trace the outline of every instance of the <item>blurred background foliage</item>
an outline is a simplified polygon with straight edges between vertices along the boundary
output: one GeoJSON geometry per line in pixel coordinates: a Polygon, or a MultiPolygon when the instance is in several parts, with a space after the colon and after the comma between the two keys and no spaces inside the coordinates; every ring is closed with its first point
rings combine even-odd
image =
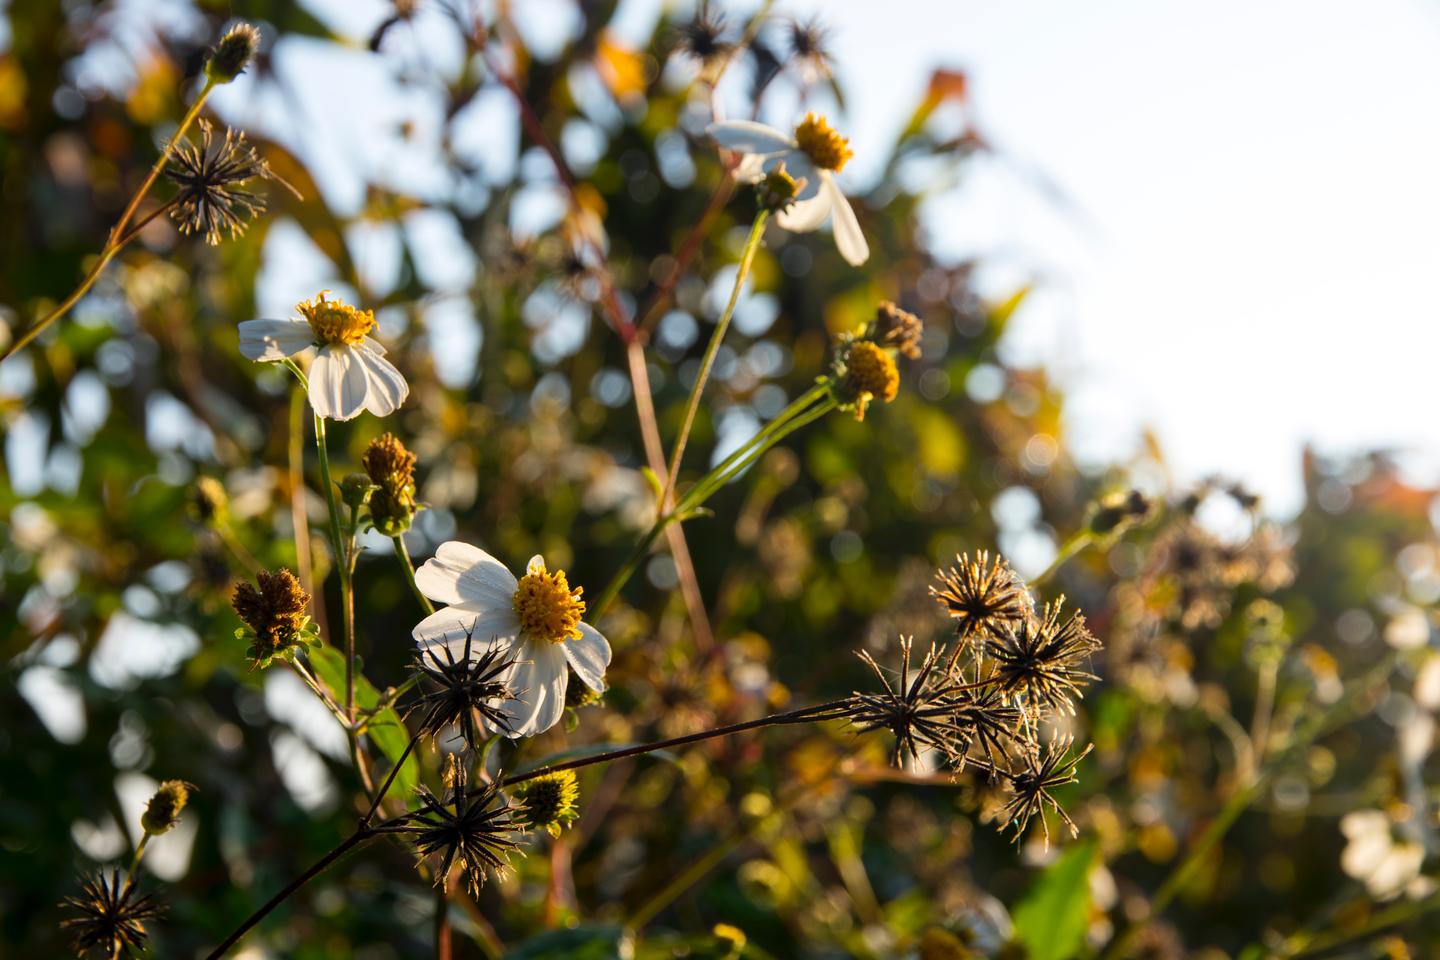
{"type": "MultiPolygon", "coordinates": [[[[6,956],[61,956],[60,904],[83,868],[127,859],[138,807],[158,779],[182,777],[200,788],[184,826],[156,843],[145,879],[170,905],[152,931],[156,956],[197,956],[354,825],[353,784],[341,731],[286,672],[248,672],[228,592],[257,568],[293,567],[317,589],[316,618],[337,609],[313,454],[285,377],[239,357],[235,324],[313,279],[372,309],[413,393],[396,418],[336,424],[330,442],[342,474],[384,428],[418,452],[421,519],[407,540],[418,561],[449,537],[480,543],[515,568],[536,551],[597,593],[654,515],[624,346],[600,306],[604,285],[583,239],[601,241],[624,311],[639,319],[662,437],[673,438],[755,205],[748,191],[724,188],[725,169],[702,132],[715,102],[840,108],[843,91],[780,10],[729,65],[725,96],[714,96],[682,38],[690,10],[668,10],[639,45],[610,29],[615,3],[542,4],[562,27],[535,43],[503,1],[479,13],[439,3],[376,4],[372,35],[337,36],[323,10],[284,0],[223,3],[9,0],[0,66],[0,307],[13,335],[74,286],[182,112],[207,46],[233,16],[262,27],[263,56],[212,116],[240,127],[304,200],[270,187],[269,210],[241,238],[210,248],[155,220],[68,319],[0,369],[5,448],[0,555],[0,943],[6,956]],[[347,81],[325,70],[328,52],[385,78],[384,131],[305,111],[304,88],[347,81]],[[486,46],[510,58],[524,96],[577,179],[577,210],[484,59],[486,46]],[[200,477],[223,483],[229,504],[216,515],[196,501],[200,477]],[[676,255],[697,223],[695,259],[667,296],[676,255]],[[360,190],[332,186],[337,164],[360,190]]],[[[964,75],[940,70],[918,99],[880,179],[853,198],[873,258],[851,270],[825,234],[768,233],[691,442],[690,480],[808,387],[826,367],[829,342],[890,298],[925,318],[924,358],[904,365],[901,396],[859,422],[835,413],[775,449],[685,528],[706,616],[690,616],[668,551],[657,550],[603,624],[616,652],[606,702],[534,742],[515,764],[582,743],[648,740],[836,696],[865,683],[857,647],[891,663],[897,635],[942,640],[950,629],[925,591],[935,568],[958,552],[996,547],[1033,575],[1087,522],[1087,504],[1136,485],[1163,501],[1157,519],[1079,554],[1046,587],[1085,610],[1106,648],[1075,734],[1098,744],[1063,797],[1082,834],[1050,848],[1000,837],[985,781],[889,770],[883,743],[827,727],[785,729],[585,771],[579,825],[536,846],[511,878],[453,901],[457,956],[825,957],[1118,956],[1429,956],[1439,941],[1424,861],[1434,847],[1433,712],[1440,708],[1432,609],[1440,590],[1432,491],[1408,487],[1383,455],[1306,464],[1307,505],[1283,523],[1232,484],[1173,490],[1158,445],[1102,472],[1080,472],[1065,450],[1060,394],[1042,370],[1011,368],[997,348],[1029,288],[987,280],[986,264],[935,260],[917,218],[926,196],[962,178],[985,138],[969,124],[964,75]]],[[[250,935],[248,957],[428,956],[431,898],[406,849],[382,843],[339,864],[250,935]]],[[[418,612],[384,539],[372,540],[357,573],[364,672],[380,687],[403,680],[418,612]]],[[[732,11],[727,40],[752,25],[732,11]]]]}

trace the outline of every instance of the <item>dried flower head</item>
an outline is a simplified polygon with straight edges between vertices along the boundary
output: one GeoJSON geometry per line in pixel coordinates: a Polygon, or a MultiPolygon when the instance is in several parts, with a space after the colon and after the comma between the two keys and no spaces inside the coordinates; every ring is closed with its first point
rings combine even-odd
{"type": "Polygon", "coordinates": [[[273,573],[262,571],[257,575],[258,589],[248,583],[237,584],[232,597],[232,607],[247,627],[237,631],[237,637],[252,640],[249,654],[253,669],[267,667],[276,657],[285,655],[298,645],[310,642],[311,626],[305,612],[311,597],[288,570],[283,568],[273,573]]]}
{"type": "Polygon", "coordinates": [[[420,650],[416,655],[415,668],[422,682],[419,698],[407,707],[406,714],[420,712],[419,734],[435,740],[453,726],[458,729],[465,742],[473,748],[482,740],[485,729],[509,731],[509,721],[500,708],[501,703],[515,695],[507,680],[515,662],[500,648],[490,648],[478,657],[472,655],[473,627],[466,630],[465,648],[458,660],[448,645],[437,645],[420,650]],[[434,688],[425,690],[426,680],[434,688]]]}
{"type": "Polygon", "coordinates": [[[708,70],[725,61],[735,48],[735,44],[726,39],[727,21],[723,14],[716,12],[708,2],[702,2],[698,7],[693,18],[677,30],[675,49],[698,62],[702,70],[708,70]]]}
{"type": "Polygon", "coordinates": [[[192,784],[178,780],[169,780],[161,783],[149,801],[141,818],[141,826],[148,835],[159,835],[168,831],[176,825],[190,798],[190,792],[196,789],[192,784]]]}
{"type": "Polygon", "coordinates": [[[419,790],[422,807],[414,818],[394,828],[396,832],[411,834],[414,845],[421,858],[434,860],[436,885],[443,882],[457,864],[464,872],[467,888],[476,895],[489,873],[498,874],[507,866],[509,853],[520,845],[515,838],[519,828],[512,816],[513,812],[494,783],[471,798],[465,795],[465,782],[462,774],[455,777],[453,802],[447,805],[423,787],[419,790]]]}
{"type": "Polygon", "coordinates": [[[1087,526],[1091,533],[1100,537],[1119,536],[1132,527],[1144,523],[1150,516],[1153,510],[1153,501],[1139,490],[1132,489],[1127,492],[1108,495],[1091,506],[1088,517],[1087,526]]]}
{"type": "Polygon", "coordinates": [[[1002,637],[1031,617],[1032,603],[1024,583],[1003,559],[997,555],[992,564],[988,551],[979,551],[973,559],[968,555],[958,555],[950,569],[937,572],[935,585],[930,588],[931,595],[946,608],[951,618],[957,621],[957,633],[962,643],[974,637],[1002,637]]]}
{"type": "Polygon", "coordinates": [[[200,476],[190,490],[189,503],[190,514],[203,526],[221,526],[227,521],[228,497],[224,485],[217,479],[207,476],[200,476]]]}
{"type": "Polygon", "coordinates": [[[517,822],[528,828],[545,830],[553,837],[558,837],[563,829],[579,816],[578,803],[579,792],[575,772],[563,769],[519,783],[513,790],[516,799],[515,814],[517,822]]]}
{"type": "Polygon", "coordinates": [[[797,126],[794,132],[794,138],[799,150],[805,154],[817,168],[837,173],[842,171],[848,160],[853,157],[853,152],[849,147],[849,141],[832,128],[825,117],[811,112],[797,126]]]}
{"type": "Polygon", "coordinates": [[[261,38],[259,31],[249,24],[241,22],[236,24],[222,36],[210,53],[205,69],[208,78],[219,85],[231,82],[243,72],[253,59],[259,47],[261,38]]]}
{"type": "Polygon", "coordinates": [[[999,771],[997,764],[1000,758],[1010,759],[1015,742],[1021,738],[1025,729],[1023,711],[1009,703],[999,690],[992,686],[981,689],[960,692],[954,700],[952,718],[960,734],[958,741],[959,749],[950,754],[951,766],[958,772],[963,769],[973,749],[985,755],[987,771],[992,779],[999,771]]]}
{"type": "Polygon", "coordinates": [[[417,458],[400,440],[389,432],[371,441],[362,456],[362,464],[374,488],[369,501],[370,519],[375,528],[387,536],[396,536],[409,529],[418,507],[415,496],[415,469],[417,458]]]}
{"type": "Polygon", "coordinates": [[[1037,706],[1074,715],[1073,698],[1080,698],[1083,683],[1095,679],[1094,675],[1080,669],[1080,662],[1099,648],[1099,643],[1087,628],[1082,614],[1076,613],[1061,622],[1063,598],[1046,605],[1042,615],[1026,619],[1005,635],[988,641],[986,651],[993,664],[993,673],[998,689],[1013,701],[1033,708],[1037,706]]]}
{"type": "Polygon", "coordinates": [[[953,718],[955,685],[948,681],[940,664],[943,651],[933,645],[912,675],[911,670],[912,637],[900,639],[901,668],[894,684],[867,650],[856,654],[873,671],[881,686],[879,692],[854,694],[845,714],[862,733],[885,728],[894,735],[895,741],[891,760],[897,766],[902,766],[907,758],[917,760],[924,749],[933,748],[952,755],[956,752],[956,729],[953,718]]]}
{"type": "Polygon", "coordinates": [[[921,318],[902,309],[889,300],[880,302],[870,332],[872,339],[879,344],[896,350],[908,359],[919,359],[922,354],[920,345],[924,326],[921,318]]]}
{"type": "Polygon", "coordinates": [[[1049,843],[1049,829],[1044,817],[1044,810],[1047,805],[1063,820],[1073,836],[1078,835],[1078,828],[1051,793],[1054,789],[1078,781],[1076,766],[1094,747],[1088,744],[1078,755],[1071,755],[1072,737],[1065,736],[1049,744],[1027,769],[1009,776],[1012,794],[1004,809],[1004,818],[1013,828],[1016,843],[1024,832],[1032,818],[1038,817],[1042,826],[1047,848],[1049,843]]]}
{"type": "Polygon", "coordinates": [[[832,74],[832,56],[828,48],[828,30],[817,16],[806,21],[792,20],[788,26],[788,39],[791,63],[799,69],[805,82],[809,83],[819,79],[828,79],[832,74]]]}
{"type": "Polygon", "coordinates": [[[870,402],[877,398],[886,403],[892,402],[898,392],[899,376],[895,361],[888,351],[869,341],[851,340],[841,348],[836,367],[837,378],[836,387],[841,409],[853,411],[856,420],[863,421],[870,402]]]}
{"type": "Polygon", "coordinates": [[[159,916],[164,910],[152,896],[141,896],[133,883],[123,881],[117,869],[108,878],[103,874],[92,874],[82,880],[80,897],[66,897],[62,905],[77,911],[80,915],[64,920],[61,925],[73,932],[73,944],[77,953],[84,955],[96,954],[105,958],[125,957],[144,948],[147,937],[145,923],[159,916]]]}
{"type": "Polygon", "coordinates": [[[184,140],[177,144],[165,173],[179,188],[171,214],[183,234],[201,233],[209,245],[219,245],[224,230],[234,239],[244,233],[249,218],[265,210],[264,198],[242,186],[255,179],[277,179],[253,147],[247,145],[243,134],[227,127],[223,141],[216,141],[212,125],[201,120],[202,139],[199,145],[184,140]]]}

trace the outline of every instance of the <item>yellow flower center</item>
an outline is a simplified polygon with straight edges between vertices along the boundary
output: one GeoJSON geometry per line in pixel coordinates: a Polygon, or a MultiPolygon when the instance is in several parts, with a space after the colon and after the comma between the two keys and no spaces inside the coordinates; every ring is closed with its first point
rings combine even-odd
{"type": "Polygon", "coordinates": [[[548,573],[542,559],[533,559],[525,575],[521,578],[513,598],[513,605],[523,632],[532,640],[559,643],[582,636],[579,629],[586,605],[580,598],[583,588],[570,589],[564,570],[548,573]]]}
{"type": "Polygon", "coordinates": [[[853,154],[848,145],[848,139],[841,136],[830,126],[825,118],[808,112],[806,117],[795,129],[795,138],[800,150],[805,153],[817,167],[839,173],[853,154]]]}
{"type": "Polygon", "coordinates": [[[321,291],[314,299],[297,305],[296,309],[309,324],[318,342],[325,344],[342,344],[355,345],[361,343],[375,325],[373,312],[352,307],[340,301],[327,299],[328,291],[321,291]]]}
{"type": "Polygon", "coordinates": [[[897,395],[899,382],[898,371],[894,360],[886,350],[868,341],[857,341],[851,346],[846,359],[846,377],[849,385],[856,394],[864,393],[888,403],[897,395]]]}

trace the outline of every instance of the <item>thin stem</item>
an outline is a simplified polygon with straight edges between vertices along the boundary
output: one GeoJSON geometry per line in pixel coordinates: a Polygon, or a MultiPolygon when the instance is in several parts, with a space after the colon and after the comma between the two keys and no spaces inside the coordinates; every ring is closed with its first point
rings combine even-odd
{"type": "Polygon", "coordinates": [[[208,80],[182,120],[175,133],[167,142],[138,191],[133,195],[121,217],[112,228],[97,261],[82,281],[61,303],[10,345],[0,357],[1,363],[32,342],[43,331],[70,311],[89,291],[111,260],[149,221],[174,205],[174,200],[150,214],[132,230],[126,230],[139,205],[147,194],[167,162],[174,145],[185,133],[198,115],[215,84],[213,78],[208,80]]]}
{"type": "Polygon", "coordinates": [[[145,831],[136,849],[127,873],[127,877],[123,890],[128,891],[135,883],[138,868],[151,836],[149,832],[145,831]]]}
{"type": "Polygon", "coordinates": [[[345,708],[348,716],[353,723],[355,694],[354,669],[355,646],[354,639],[353,606],[349,601],[350,593],[350,562],[343,535],[329,460],[324,419],[317,414],[314,418],[315,436],[322,482],[330,520],[330,532],[335,561],[340,576],[343,614],[342,619],[346,669],[345,708]]]}
{"type": "Polygon", "coordinates": [[[1030,586],[1038,586],[1048,581],[1067,562],[1092,543],[1094,538],[1092,533],[1087,530],[1082,530],[1069,538],[1060,548],[1051,564],[1037,576],[1029,580],[1030,586]]]}
{"type": "Polygon", "coordinates": [[[672,454],[661,500],[662,508],[668,504],[675,485],[687,442],[701,398],[716,356],[727,332],[740,295],[763,237],[768,211],[762,209],[756,215],[745,244],[727,304],[717,323],[704,353],[699,371],[690,393],[681,427],[672,454]]]}
{"type": "Polygon", "coordinates": [[[300,661],[292,659],[288,661],[297,674],[333,713],[342,726],[348,729],[350,725],[350,721],[345,714],[344,710],[338,705],[317,679],[300,661]]]}
{"type": "Polygon", "coordinates": [[[378,791],[367,812],[361,820],[362,826],[368,826],[381,804],[389,789],[403,765],[420,739],[420,734],[416,733],[410,739],[405,750],[392,767],[378,791]]]}
{"type": "Polygon", "coordinates": [[[452,960],[452,932],[448,916],[449,876],[441,877],[435,892],[435,960],[452,960]]]}
{"type": "Polygon", "coordinates": [[[422,607],[429,614],[435,614],[435,608],[430,600],[419,589],[416,581],[413,563],[409,554],[402,535],[396,535],[392,538],[397,558],[403,567],[408,584],[422,607]]]}
{"type": "Polygon", "coordinates": [[[252,928],[260,922],[282,903],[339,859],[352,848],[376,836],[379,831],[369,828],[361,828],[354,832],[303,873],[294,879],[249,917],[207,956],[206,960],[219,960],[252,928]]]}

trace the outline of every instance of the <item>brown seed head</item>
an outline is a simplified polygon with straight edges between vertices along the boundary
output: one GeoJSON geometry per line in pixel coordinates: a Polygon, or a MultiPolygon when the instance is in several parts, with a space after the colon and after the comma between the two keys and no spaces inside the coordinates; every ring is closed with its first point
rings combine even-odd
{"type": "Polygon", "coordinates": [[[257,666],[302,641],[302,633],[308,619],[305,612],[311,597],[288,570],[283,568],[273,573],[262,571],[257,575],[258,588],[248,583],[237,584],[232,597],[232,607],[254,636],[250,656],[257,666]]]}
{"type": "Polygon", "coordinates": [[[923,321],[917,316],[902,309],[890,301],[883,301],[879,304],[873,327],[873,336],[877,343],[897,350],[902,355],[912,360],[921,358],[920,344],[923,333],[923,321]]]}

